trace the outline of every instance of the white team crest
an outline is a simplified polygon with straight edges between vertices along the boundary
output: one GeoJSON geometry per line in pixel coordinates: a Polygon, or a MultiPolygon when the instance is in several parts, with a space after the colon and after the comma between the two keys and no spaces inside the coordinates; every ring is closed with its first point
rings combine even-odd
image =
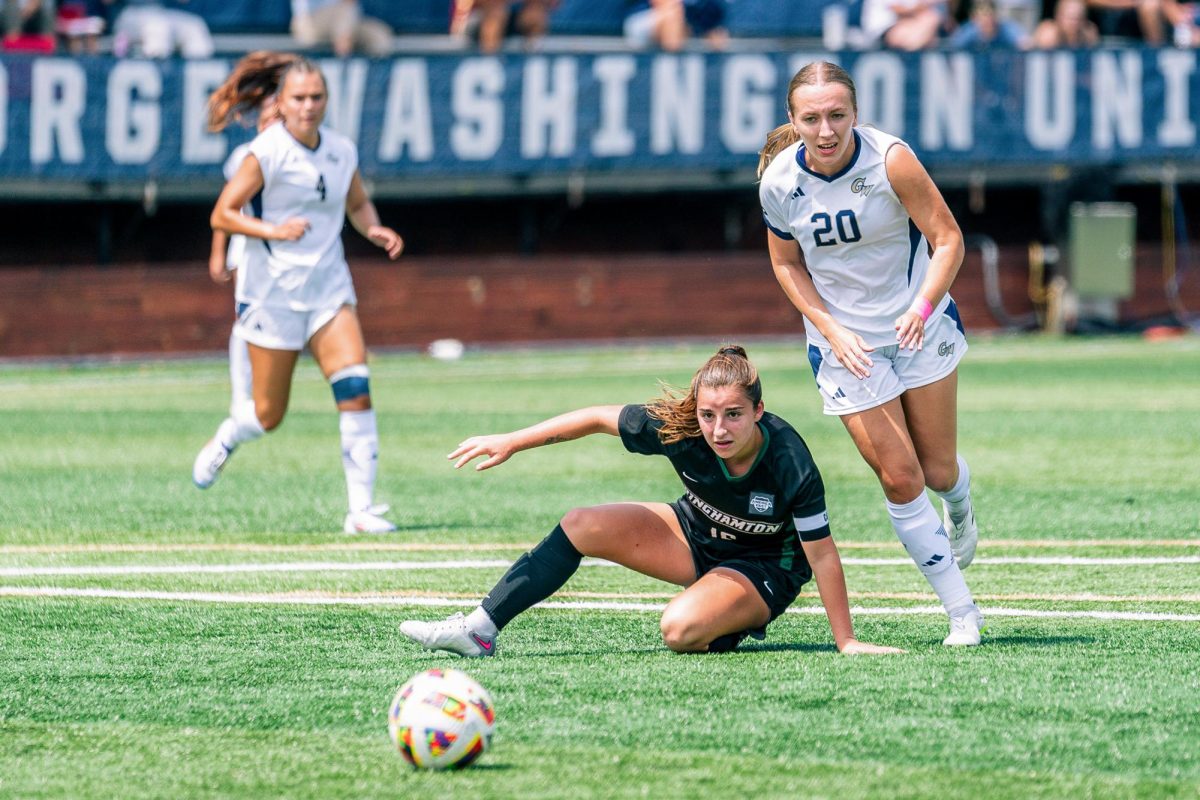
{"type": "Polygon", "coordinates": [[[750,509],[756,514],[762,515],[769,514],[773,511],[774,505],[774,499],[773,495],[759,492],[751,492],[749,501],[750,509]]]}

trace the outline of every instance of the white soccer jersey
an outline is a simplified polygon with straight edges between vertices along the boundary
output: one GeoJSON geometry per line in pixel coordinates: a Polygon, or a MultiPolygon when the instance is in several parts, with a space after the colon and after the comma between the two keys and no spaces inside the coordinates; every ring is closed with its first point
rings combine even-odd
{"type": "Polygon", "coordinates": [[[355,302],[355,298],[340,236],[345,222],[345,199],[358,163],[356,147],[348,138],[321,126],[318,147],[310,149],[294,139],[281,121],[264,130],[250,144],[250,150],[259,162],[265,182],[262,191],[251,202],[253,214],[274,225],[296,217],[306,219],[310,227],[298,241],[249,239],[244,280],[237,299],[248,304],[308,311],[329,306],[330,302],[355,302]]]}
{"type": "MultiPolygon", "coordinates": [[[[902,140],[869,127],[854,127],[855,150],[849,164],[836,175],[825,176],[807,169],[803,144],[798,142],[778,153],[765,172],[760,183],[760,199],[765,221],[774,236],[798,241],[815,288],[833,317],[846,328],[862,336],[869,346],[878,347],[896,344],[895,320],[909,308],[925,278],[930,259],[928,244],[891,187],[885,168],[885,157],[891,145],[908,146],[902,140]]],[[[806,334],[811,344],[829,346],[824,338],[806,318],[806,334]]],[[[936,310],[940,314],[951,301],[947,294],[936,310]]]]}
{"type": "MultiPolygon", "coordinates": [[[[244,276],[246,272],[244,268],[246,253],[246,237],[241,234],[234,234],[229,237],[226,255],[226,268],[236,272],[235,283],[235,297],[240,297],[243,292],[244,276]]],[[[233,150],[223,166],[223,174],[226,182],[232,179],[250,151],[249,143],[243,143],[233,150]]],[[[243,213],[247,215],[253,214],[252,209],[248,206],[243,208],[243,213]]]]}

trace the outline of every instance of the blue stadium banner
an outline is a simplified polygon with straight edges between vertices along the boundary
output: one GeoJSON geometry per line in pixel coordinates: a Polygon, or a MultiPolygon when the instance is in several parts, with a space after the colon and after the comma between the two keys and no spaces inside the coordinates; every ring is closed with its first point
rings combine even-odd
{"type": "MultiPolygon", "coordinates": [[[[363,174],[377,179],[665,170],[737,170],[751,168],[767,131],[785,120],[784,91],[794,71],[822,53],[757,53],[474,55],[406,55],[390,60],[323,61],[332,92],[328,123],[358,141],[363,174]]],[[[840,57],[857,81],[860,120],[906,138],[930,165],[1007,165],[1196,162],[1200,90],[1195,50],[1129,48],[1028,53],[1001,52],[847,53],[840,57]]],[[[214,176],[232,146],[249,135],[244,129],[214,135],[205,129],[206,98],[232,66],[226,60],[164,61],[8,56],[0,58],[0,178],[46,181],[179,181],[214,176]]]]}

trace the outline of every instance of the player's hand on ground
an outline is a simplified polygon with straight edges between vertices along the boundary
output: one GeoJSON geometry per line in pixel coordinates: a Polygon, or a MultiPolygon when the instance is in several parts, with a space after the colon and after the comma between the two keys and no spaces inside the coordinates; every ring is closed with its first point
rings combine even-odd
{"type": "Polygon", "coordinates": [[[401,237],[393,230],[384,226],[376,225],[368,228],[366,235],[369,241],[386,251],[389,259],[396,260],[403,251],[404,243],[401,237]]]}
{"type": "Polygon", "coordinates": [[[895,322],[894,326],[897,332],[897,341],[901,349],[918,350],[923,349],[925,322],[917,312],[910,310],[901,315],[895,322]]]}
{"type": "Polygon", "coordinates": [[[209,261],[209,271],[211,279],[216,283],[220,284],[229,283],[232,273],[227,268],[223,259],[215,259],[209,261]]]}
{"type": "Polygon", "coordinates": [[[457,459],[454,465],[455,469],[460,468],[476,458],[483,456],[488,457],[484,460],[474,467],[478,472],[498,465],[509,459],[515,450],[508,435],[487,435],[472,437],[462,442],[447,458],[453,460],[457,459]]]}
{"type": "Polygon", "coordinates": [[[290,218],[284,222],[275,226],[274,230],[274,234],[271,238],[276,240],[291,241],[297,241],[306,233],[310,226],[309,222],[302,218],[290,218]]]}
{"type": "Polygon", "coordinates": [[[827,336],[831,348],[835,356],[842,365],[856,377],[861,380],[869,376],[873,362],[868,354],[875,349],[866,344],[865,340],[859,335],[839,326],[833,336],[827,336]]]}
{"type": "Polygon", "coordinates": [[[851,639],[840,648],[840,652],[845,655],[881,655],[904,654],[908,651],[895,647],[878,645],[859,641],[855,639],[851,639]]]}

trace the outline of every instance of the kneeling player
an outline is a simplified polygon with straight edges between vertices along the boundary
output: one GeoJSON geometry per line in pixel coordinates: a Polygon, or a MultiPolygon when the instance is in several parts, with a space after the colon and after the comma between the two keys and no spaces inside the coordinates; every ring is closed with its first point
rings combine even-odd
{"type": "Polygon", "coordinates": [[[822,479],[801,437],[786,421],[764,411],[759,374],[740,346],[723,347],[694,375],[689,392],[682,398],[667,395],[647,405],[597,406],[570,412],[514,433],[467,438],[450,456],[457,468],[486,455],[476,470],[497,466],[519,451],[597,433],[617,434],[630,452],[666,456],[685,485],[685,495],[674,503],[619,503],[571,510],[539,545],[519,558],[473,612],[437,622],[404,621],[400,631],[421,645],[466,656],[494,655],[497,635],[514,617],[557,591],[578,568],[583,555],[611,560],[648,576],[687,587],[668,604],[660,623],[666,645],[676,652],[722,652],[732,650],[748,635],[762,639],[767,625],[791,605],[804,583],[815,576],[837,647],[843,654],[904,652],[855,640],[839,554],[829,532],[822,479]]]}

